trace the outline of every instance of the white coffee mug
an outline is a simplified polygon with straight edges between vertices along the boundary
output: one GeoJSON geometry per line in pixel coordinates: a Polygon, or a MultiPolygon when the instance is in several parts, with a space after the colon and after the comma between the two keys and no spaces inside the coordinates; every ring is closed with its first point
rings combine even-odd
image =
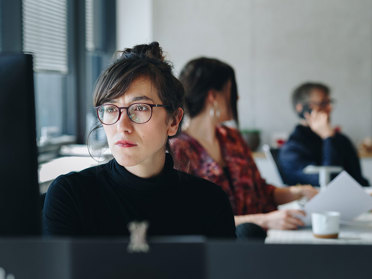
{"type": "Polygon", "coordinates": [[[312,228],[313,234],[315,237],[322,238],[338,238],[339,230],[340,217],[340,213],[335,211],[326,211],[322,212],[312,213],[312,228]]]}

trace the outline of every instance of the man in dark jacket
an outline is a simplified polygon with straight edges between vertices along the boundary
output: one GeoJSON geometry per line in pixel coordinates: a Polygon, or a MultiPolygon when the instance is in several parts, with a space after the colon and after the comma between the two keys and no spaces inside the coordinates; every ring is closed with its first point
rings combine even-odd
{"type": "Polygon", "coordinates": [[[330,120],[330,116],[332,109],[332,101],[329,88],[325,85],[318,83],[306,83],[299,86],[294,92],[292,98],[293,105],[296,112],[300,118],[300,124],[296,126],[294,131],[290,136],[287,142],[280,150],[278,159],[284,182],[289,185],[299,183],[304,184],[319,185],[319,174],[306,174],[302,171],[307,165],[326,166],[340,166],[346,171],[363,186],[368,186],[369,182],[362,175],[359,159],[355,148],[349,139],[332,126],[330,120]]]}

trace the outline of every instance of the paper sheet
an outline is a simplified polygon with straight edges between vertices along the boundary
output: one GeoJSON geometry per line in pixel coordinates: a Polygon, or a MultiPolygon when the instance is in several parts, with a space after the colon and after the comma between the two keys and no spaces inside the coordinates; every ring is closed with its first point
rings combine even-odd
{"type": "Polygon", "coordinates": [[[348,222],[363,213],[366,212],[372,208],[372,197],[368,195],[360,185],[345,171],[343,171],[329,183],[327,187],[307,203],[305,205],[304,209],[306,213],[305,223],[309,225],[311,224],[311,212],[330,211],[337,211],[341,213],[341,222],[348,222]]]}

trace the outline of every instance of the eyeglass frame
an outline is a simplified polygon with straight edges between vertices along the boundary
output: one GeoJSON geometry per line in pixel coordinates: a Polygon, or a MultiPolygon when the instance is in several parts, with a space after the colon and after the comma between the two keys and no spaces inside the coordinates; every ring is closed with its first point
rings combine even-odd
{"type": "Polygon", "coordinates": [[[153,109],[155,107],[170,107],[167,105],[162,104],[158,104],[138,103],[134,103],[126,107],[120,107],[114,104],[113,104],[107,103],[109,104],[103,104],[97,107],[95,107],[96,109],[96,113],[99,121],[104,125],[113,125],[117,123],[120,119],[122,114],[122,110],[126,110],[129,120],[136,124],[144,124],[148,122],[149,122],[152,117],[153,109]],[[149,118],[148,120],[144,122],[138,123],[131,119],[130,115],[129,114],[129,108],[134,105],[148,105],[151,109],[150,113],[151,113],[149,118]],[[115,107],[118,108],[119,112],[119,115],[117,119],[114,123],[110,124],[107,124],[102,121],[99,115],[99,109],[104,106],[107,106],[105,105],[110,105],[115,107]]]}
{"type": "Polygon", "coordinates": [[[330,98],[328,101],[318,102],[311,102],[309,101],[304,104],[315,106],[322,108],[327,107],[325,106],[331,105],[336,103],[335,99],[330,98]]]}

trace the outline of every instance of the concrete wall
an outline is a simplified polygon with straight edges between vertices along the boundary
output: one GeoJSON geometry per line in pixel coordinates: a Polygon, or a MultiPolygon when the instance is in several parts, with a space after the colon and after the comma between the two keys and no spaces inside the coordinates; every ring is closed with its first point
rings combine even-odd
{"type": "MultiPolygon", "coordinates": [[[[336,103],[333,116],[333,123],[338,124],[357,143],[365,137],[372,135],[372,0],[315,0],[309,1],[287,0],[202,0],[175,1],[171,0],[141,0],[141,11],[138,15],[141,20],[146,10],[152,9],[152,26],[147,28],[143,39],[153,39],[159,41],[173,63],[177,74],[188,60],[202,55],[219,58],[231,64],[236,70],[240,96],[239,109],[241,128],[261,128],[263,142],[270,143],[273,134],[280,132],[290,133],[297,120],[290,104],[290,92],[301,82],[310,80],[323,82],[331,86],[336,103]]],[[[117,28],[126,31],[131,23],[127,22],[126,27],[121,26],[117,28]]],[[[138,17],[132,23],[138,22],[138,17]]]]}

